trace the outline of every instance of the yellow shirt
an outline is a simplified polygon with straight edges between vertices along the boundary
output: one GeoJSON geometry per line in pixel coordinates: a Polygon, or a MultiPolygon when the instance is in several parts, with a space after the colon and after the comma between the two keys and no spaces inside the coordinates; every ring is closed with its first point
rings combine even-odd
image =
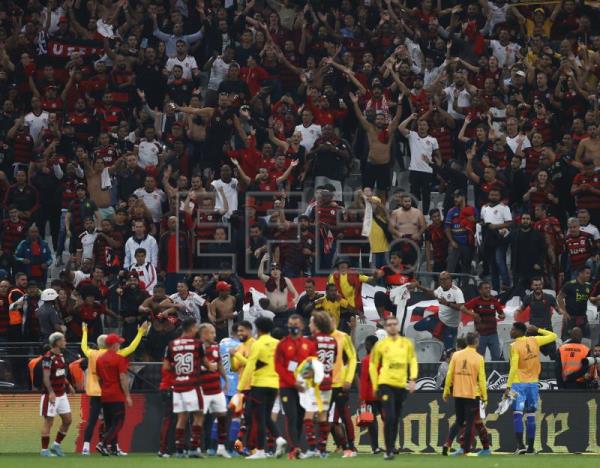
{"type": "Polygon", "coordinates": [[[557,339],[557,335],[550,331],[542,329],[537,330],[542,336],[525,337],[525,336],[517,338],[510,346],[510,369],[508,378],[507,387],[511,387],[512,383],[533,383],[538,382],[539,376],[541,369],[539,347],[552,343],[557,339]]]}
{"type": "MultiPolygon", "coordinates": [[[[97,350],[88,348],[88,340],[87,329],[83,329],[82,335],[81,346],[82,351],[88,360],[85,384],[85,391],[88,396],[101,396],[101,392],[96,371],[96,361],[107,349],[99,349],[97,350]]],[[[133,353],[139,345],[144,334],[144,329],[139,328],[136,336],[129,346],[118,351],[119,355],[126,357],[133,353]]]]}
{"type": "Polygon", "coordinates": [[[369,369],[369,373],[374,391],[378,391],[379,385],[389,385],[393,387],[405,388],[407,384],[408,380],[415,380],[418,376],[418,363],[412,340],[400,336],[396,338],[387,337],[377,342],[372,350],[369,369]]]}
{"type": "MultiPolygon", "coordinates": [[[[231,369],[238,372],[238,378],[241,379],[244,370],[246,365],[247,359],[250,353],[252,346],[256,341],[256,339],[250,336],[246,341],[242,343],[236,348],[235,352],[232,358],[231,365],[231,369]]],[[[250,385],[249,382],[247,388],[243,388],[239,390],[248,390],[250,385]]]]}
{"type": "Polygon", "coordinates": [[[450,362],[444,388],[444,397],[448,397],[452,390],[452,396],[456,398],[464,398],[473,399],[480,397],[484,402],[487,401],[487,390],[484,358],[479,354],[475,348],[469,347],[454,353],[450,362]]]}
{"type": "Polygon", "coordinates": [[[279,388],[279,377],[275,369],[275,351],[279,341],[269,335],[261,335],[252,346],[241,378],[238,384],[238,391],[251,387],[260,387],[279,388]]]}
{"type": "Polygon", "coordinates": [[[349,303],[346,299],[342,298],[339,300],[331,301],[326,296],[316,301],[317,308],[321,308],[329,314],[333,318],[335,323],[335,327],[337,328],[339,324],[341,313],[341,308],[345,308],[349,307],[349,303]]]}
{"type": "MultiPolygon", "coordinates": [[[[542,27],[542,37],[549,38],[551,30],[553,23],[550,19],[546,19],[542,27]]],[[[527,37],[530,38],[534,35],[535,30],[535,23],[531,19],[527,19],[525,24],[527,37]]]]}
{"type": "Polygon", "coordinates": [[[370,248],[372,253],[379,253],[388,252],[390,249],[389,243],[387,239],[383,230],[375,220],[373,220],[369,237],[370,248]]]}
{"type": "MultiPolygon", "coordinates": [[[[338,291],[343,298],[347,300],[349,307],[355,307],[355,290],[353,286],[348,282],[348,274],[340,274],[339,280],[340,288],[342,290],[338,291]]],[[[369,282],[369,276],[363,275],[358,275],[361,283],[369,282]]],[[[335,284],[334,278],[333,274],[330,274],[328,280],[328,284],[335,284]]]]}
{"type": "Polygon", "coordinates": [[[336,339],[337,345],[337,352],[332,374],[332,388],[342,387],[344,383],[352,383],[356,372],[357,360],[357,355],[351,337],[347,334],[336,329],[331,335],[336,339]]]}

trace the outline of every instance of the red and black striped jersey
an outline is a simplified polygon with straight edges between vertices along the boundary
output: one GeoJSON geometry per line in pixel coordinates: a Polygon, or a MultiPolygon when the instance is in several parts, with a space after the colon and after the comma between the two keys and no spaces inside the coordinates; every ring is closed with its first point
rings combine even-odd
{"type": "Polygon", "coordinates": [[[575,271],[584,265],[588,258],[591,257],[594,249],[594,245],[593,236],[581,230],[578,236],[567,235],[565,241],[566,248],[569,259],[571,271],[575,271]]]}
{"type": "Polygon", "coordinates": [[[13,158],[15,163],[29,164],[31,161],[33,153],[33,148],[34,146],[33,139],[28,133],[24,132],[17,132],[13,140],[13,158]]]}
{"type": "Polygon", "coordinates": [[[332,375],[337,352],[337,341],[332,335],[317,333],[311,337],[315,344],[317,357],[324,367],[324,378],[320,385],[320,389],[326,391],[332,389],[332,375]]]}
{"type": "MultiPolygon", "coordinates": [[[[50,384],[56,396],[62,396],[65,392],[68,383],[67,376],[67,370],[63,354],[62,353],[56,354],[49,350],[42,358],[42,370],[50,370],[50,384]]],[[[43,386],[43,393],[48,393],[47,387],[43,386]]]]}
{"type": "Polygon", "coordinates": [[[5,219],[2,224],[2,231],[0,235],[2,243],[2,249],[7,252],[14,252],[19,242],[26,238],[28,223],[20,219],[16,222],[13,222],[9,219],[5,219]]]}
{"type": "Polygon", "coordinates": [[[465,304],[466,308],[474,311],[482,319],[478,322],[475,322],[475,328],[478,333],[483,336],[488,336],[497,334],[497,315],[503,313],[504,307],[496,298],[492,297],[485,299],[480,296],[477,296],[465,304]]]}
{"type": "Polygon", "coordinates": [[[198,387],[201,363],[204,356],[204,352],[201,341],[195,338],[177,338],[169,343],[166,352],[165,358],[170,364],[174,372],[173,387],[173,391],[179,393],[193,390],[198,387]]]}
{"type": "MultiPolygon", "coordinates": [[[[576,207],[579,209],[596,209],[600,208],[600,196],[588,190],[581,190],[576,195],[576,207]]],[[[588,175],[582,173],[578,173],[573,180],[573,186],[587,185],[596,190],[600,190],[600,174],[595,173],[588,175]]]]}
{"type": "MultiPolygon", "coordinates": [[[[200,374],[200,385],[204,395],[212,395],[222,393],[221,380],[221,375],[218,370],[211,371],[202,366],[200,374]]],[[[220,364],[221,360],[218,343],[212,343],[208,344],[203,344],[205,359],[210,363],[220,364]]]]}

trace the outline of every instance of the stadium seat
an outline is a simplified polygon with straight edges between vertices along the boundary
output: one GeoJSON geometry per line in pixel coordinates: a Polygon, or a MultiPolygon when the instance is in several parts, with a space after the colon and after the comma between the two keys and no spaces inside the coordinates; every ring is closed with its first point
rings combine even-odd
{"type": "Polygon", "coordinates": [[[418,341],[415,346],[419,363],[435,363],[440,361],[443,351],[443,345],[441,341],[430,339],[432,340],[426,340],[418,341]]]}

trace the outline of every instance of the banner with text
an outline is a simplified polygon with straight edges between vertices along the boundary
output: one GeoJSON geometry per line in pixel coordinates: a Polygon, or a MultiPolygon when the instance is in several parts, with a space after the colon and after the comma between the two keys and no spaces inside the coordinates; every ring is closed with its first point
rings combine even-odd
{"type": "MultiPolygon", "coordinates": [[[[537,416],[536,449],[548,453],[600,453],[600,441],[598,433],[600,394],[591,392],[561,391],[541,392],[537,416]]],[[[437,453],[446,438],[449,428],[454,421],[454,407],[452,401],[446,403],[442,401],[440,392],[417,392],[407,398],[404,406],[399,438],[401,451],[416,453],[437,453]]],[[[39,433],[42,421],[39,415],[39,395],[31,393],[0,394],[0,426],[3,436],[0,440],[0,453],[35,452],[39,450],[39,433]]],[[[157,452],[162,416],[161,394],[157,393],[134,394],[134,405],[127,409],[126,423],[121,433],[119,444],[124,450],[134,452],[157,452]]],[[[490,434],[493,451],[512,453],[515,448],[511,411],[503,415],[489,414],[486,419],[486,425],[490,434]]],[[[87,422],[89,403],[85,395],[69,396],[73,414],[73,426],[63,446],[67,452],[80,451],[87,422]]],[[[356,428],[358,450],[362,452],[370,452],[366,428],[356,428]]],[[[502,396],[502,392],[491,392],[488,410],[493,411],[502,396]]],[[[357,395],[353,392],[350,403],[351,411],[356,413],[357,395]]],[[[383,447],[383,429],[380,423],[379,445],[383,447]]],[[[91,443],[94,448],[97,437],[97,430],[91,443]]]]}

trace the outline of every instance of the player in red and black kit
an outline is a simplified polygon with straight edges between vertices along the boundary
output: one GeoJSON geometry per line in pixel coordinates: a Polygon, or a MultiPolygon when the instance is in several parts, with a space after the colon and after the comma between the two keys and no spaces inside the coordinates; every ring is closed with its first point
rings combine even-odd
{"type": "Polygon", "coordinates": [[[172,368],[168,370],[163,367],[161,370],[161,380],[159,386],[159,390],[161,395],[162,407],[162,419],[160,433],[160,446],[158,456],[167,458],[170,457],[168,436],[173,422],[173,394],[174,372],[172,368]]]}
{"type": "Polygon", "coordinates": [[[300,405],[305,409],[304,424],[304,430],[309,448],[307,452],[300,454],[299,458],[309,458],[318,456],[317,447],[321,456],[325,456],[326,445],[330,430],[328,416],[332,398],[332,376],[334,364],[337,353],[337,341],[331,334],[333,330],[333,322],[325,311],[314,311],[309,322],[309,327],[317,358],[323,366],[324,375],[322,381],[314,387],[309,386],[300,393],[300,405]],[[313,417],[316,415],[319,428],[319,434],[318,445],[315,434],[313,417]]]}
{"type": "Polygon", "coordinates": [[[578,218],[571,218],[568,222],[568,229],[565,241],[565,250],[562,263],[562,270],[567,280],[574,279],[578,271],[584,266],[586,262],[595,252],[594,240],[592,235],[581,230],[578,218]]]}
{"type": "Polygon", "coordinates": [[[210,368],[206,366],[202,366],[200,372],[199,380],[204,402],[204,415],[209,414],[217,419],[217,445],[216,455],[231,459],[231,455],[227,452],[225,445],[227,438],[227,401],[222,387],[221,378],[225,378],[225,384],[227,386],[226,373],[221,360],[219,349],[219,344],[215,341],[216,337],[216,330],[213,325],[204,323],[200,327],[200,338],[202,342],[204,356],[207,363],[212,365],[210,368]]]}
{"type": "Polygon", "coordinates": [[[287,437],[290,449],[288,455],[288,459],[295,459],[299,456],[300,438],[305,412],[299,402],[299,391],[303,387],[296,382],[294,372],[299,364],[304,361],[307,357],[316,355],[315,342],[302,335],[305,325],[303,318],[299,315],[295,314],[288,318],[288,327],[289,335],[280,340],[275,351],[275,368],[279,376],[279,392],[285,417],[287,437]]]}
{"type": "Polygon", "coordinates": [[[473,316],[476,330],[480,336],[480,342],[477,351],[485,357],[486,349],[489,348],[492,361],[498,361],[501,357],[501,352],[499,340],[497,332],[497,318],[501,320],[505,318],[504,311],[504,306],[495,298],[491,296],[491,283],[487,281],[483,281],[478,285],[479,296],[474,298],[469,301],[461,308],[461,312],[473,316]]]}
{"type": "MultiPolygon", "coordinates": [[[[205,362],[202,341],[197,337],[198,327],[194,318],[187,318],[181,323],[182,333],[180,337],[170,342],[167,348],[163,366],[166,371],[173,371],[174,375],[173,388],[173,411],[177,416],[177,420],[175,433],[176,457],[185,458],[185,434],[188,421],[188,415],[192,414],[191,439],[191,449],[189,456],[196,459],[201,457],[200,443],[202,435],[203,414],[202,409],[202,396],[199,386],[199,379],[201,366],[205,362]]],[[[214,364],[209,367],[214,369],[214,364]]]]}
{"type": "Polygon", "coordinates": [[[66,348],[66,340],[63,334],[56,332],[49,336],[50,350],[44,355],[41,362],[43,383],[40,407],[40,414],[44,419],[41,434],[42,449],[40,453],[43,457],[64,456],[61,445],[72,422],[71,409],[66,393],[74,393],[74,389],[68,381],[67,368],[62,350],[66,348]],[[61,423],[55,441],[49,450],[50,432],[56,415],[61,417],[61,423]]]}

